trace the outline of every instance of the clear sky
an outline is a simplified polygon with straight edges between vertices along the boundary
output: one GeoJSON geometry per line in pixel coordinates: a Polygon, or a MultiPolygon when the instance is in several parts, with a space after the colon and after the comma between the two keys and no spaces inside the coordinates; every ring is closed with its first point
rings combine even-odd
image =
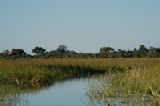
{"type": "Polygon", "coordinates": [[[24,49],[24,51],[31,54],[34,47],[38,46],[42,47],[48,51],[56,50],[59,45],[66,45],[68,48],[68,50],[75,50],[78,54],[79,52],[88,53],[98,53],[101,47],[112,47],[117,50],[118,49],[128,49],[132,50],[135,48],[139,49],[139,45],[144,45],[148,48],[151,46],[159,48],[160,46],[160,0],[0,0],[0,52],[2,52],[7,48],[10,52],[12,48],[19,49],[24,49]]]}

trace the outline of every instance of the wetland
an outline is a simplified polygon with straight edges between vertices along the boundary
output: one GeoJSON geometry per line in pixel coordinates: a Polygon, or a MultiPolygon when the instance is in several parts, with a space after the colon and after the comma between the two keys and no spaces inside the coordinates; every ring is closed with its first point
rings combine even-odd
{"type": "Polygon", "coordinates": [[[159,83],[160,75],[160,59],[145,59],[135,58],[129,59],[125,58],[107,59],[69,59],[59,59],[30,59],[0,60],[0,102],[2,106],[20,106],[36,106],[53,104],[59,106],[67,105],[96,106],[102,105],[107,106],[118,105],[129,105],[133,106],[137,105],[141,106],[142,105],[152,105],[150,106],[160,105],[160,81],[159,83]]]}

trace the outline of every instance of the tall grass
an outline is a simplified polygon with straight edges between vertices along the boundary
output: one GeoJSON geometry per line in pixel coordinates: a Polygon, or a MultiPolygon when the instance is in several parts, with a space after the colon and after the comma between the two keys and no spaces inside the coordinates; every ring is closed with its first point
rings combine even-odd
{"type": "Polygon", "coordinates": [[[123,67],[124,65],[124,71],[118,71],[115,73],[110,72],[109,74],[100,77],[98,84],[93,83],[94,86],[91,87],[89,95],[99,100],[99,99],[103,101],[104,103],[106,102],[109,104],[107,105],[116,104],[115,101],[119,101],[118,105],[119,104],[126,104],[131,105],[128,103],[132,103],[132,105],[147,105],[145,106],[152,105],[160,105],[160,59],[130,59],[130,61],[123,59],[122,59],[120,63],[118,63],[122,65],[119,67],[123,67]],[[114,97],[114,102],[113,100],[114,97]],[[101,99],[100,97],[101,95],[101,99]]]}
{"type": "MultiPolygon", "coordinates": [[[[160,59],[95,59],[91,58],[93,59],[25,59],[5,60],[0,60],[0,82],[7,83],[16,83],[20,85],[21,83],[36,82],[50,82],[50,81],[58,78],[62,78],[73,77],[77,75],[84,74],[98,73],[108,71],[106,72],[112,71],[112,72],[128,70],[141,70],[151,68],[151,66],[155,68],[155,66],[159,64],[160,59]]],[[[157,69],[160,67],[156,67],[157,69]]]]}
{"type": "Polygon", "coordinates": [[[98,85],[94,84],[92,86],[90,98],[91,97],[101,98],[101,100],[110,104],[113,100],[112,97],[119,97],[122,103],[127,103],[128,99],[127,100],[128,96],[133,97],[132,100],[135,104],[140,102],[139,100],[142,102],[148,101],[149,105],[156,105],[160,104],[160,59],[135,59],[137,58],[127,59],[122,58],[116,59],[110,59],[112,58],[106,59],[93,59],[87,59],[26,59],[4,60],[0,60],[0,83],[9,84],[25,85],[26,84],[39,82],[44,83],[50,83],[54,80],[59,79],[63,79],[65,78],[78,76],[83,74],[102,73],[106,72],[107,74],[101,77],[98,83],[98,85]],[[140,97],[141,99],[135,99],[140,97]]]}
{"type": "MultiPolygon", "coordinates": [[[[97,72],[97,70],[95,70],[95,66],[90,64],[93,61],[86,59],[88,60],[82,59],[17,59],[15,60],[0,60],[0,82],[3,83],[16,83],[19,85],[26,84],[24,83],[42,82],[50,82],[51,80],[58,79],[62,78],[73,77],[77,75],[95,72],[97,72]]],[[[97,67],[96,69],[98,69],[97,67]]]]}

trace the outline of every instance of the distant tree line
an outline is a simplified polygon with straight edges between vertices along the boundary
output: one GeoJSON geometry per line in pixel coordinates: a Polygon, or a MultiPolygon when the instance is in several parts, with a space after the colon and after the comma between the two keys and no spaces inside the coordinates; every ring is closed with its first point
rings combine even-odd
{"type": "Polygon", "coordinates": [[[67,50],[67,46],[63,45],[61,45],[55,50],[49,51],[49,52],[45,49],[41,47],[38,46],[33,49],[32,48],[32,53],[36,53],[33,55],[27,53],[22,49],[12,49],[11,52],[9,50],[5,50],[1,53],[0,54],[0,58],[2,59],[6,59],[27,58],[160,58],[160,48],[156,48],[152,47],[152,46],[147,49],[144,45],[140,45],[139,49],[134,48],[134,50],[126,50],[118,49],[117,51],[111,47],[104,47],[100,48],[100,52],[98,53],[77,53],[73,50],[67,50]]]}

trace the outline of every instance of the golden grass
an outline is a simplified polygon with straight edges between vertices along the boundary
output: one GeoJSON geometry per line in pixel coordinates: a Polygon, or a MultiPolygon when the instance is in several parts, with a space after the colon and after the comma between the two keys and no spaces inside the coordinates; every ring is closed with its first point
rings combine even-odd
{"type": "Polygon", "coordinates": [[[84,73],[89,73],[93,72],[95,73],[102,70],[105,70],[108,74],[100,78],[101,79],[100,84],[98,86],[92,85],[92,93],[94,94],[98,92],[99,95],[102,99],[102,94],[104,94],[103,99],[105,99],[107,94],[108,97],[115,96],[117,95],[117,91],[124,99],[125,95],[131,94],[130,95],[134,94],[135,97],[145,97],[149,95],[151,96],[151,101],[148,103],[153,104],[160,104],[160,59],[155,58],[157,59],[152,58],[152,59],[145,58],[139,59],[141,58],[118,58],[114,59],[108,58],[92,59],[94,58],[82,59],[77,59],[79,58],[71,59],[62,59],[56,58],[58,59],[26,59],[4,60],[0,60],[0,82],[3,83],[12,83],[10,84],[16,83],[19,85],[21,85],[25,83],[42,82],[48,82],[48,84],[51,80],[64,78],[71,77],[84,73]],[[141,95],[139,96],[136,95],[141,95]]]}
{"type": "Polygon", "coordinates": [[[140,105],[145,105],[146,101],[147,103],[147,105],[160,105],[160,59],[122,59],[120,63],[121,65],[120,67],[124,66],[124,69],[126,69],[122,72],[118,71],[117,73],[110,73],[104,76],[101,76],[100,79],[99,84],[91,88],[90,92],[93,92],[89,95],[96,95],[95,97],[96,99],[97,93],[98,92],[100,93],[98,94],[103,94],[103,98],[105,102],[107,97],[107,99],[110,99],[119,95],[119,98],[121,98],[123,103],[127,103],[128,101],[128,96],[130,96],[130,102],[134,103],[134,105],[137,105],[137,103],[143,103],[140,105]]]}
{"type": "Polygon", "coordinates": [[[59,77],[65,77],[65,76],[78,74],[81,72],[86,72],[89,70],[90,72],[95,71],[103,70],[110,71],[115,71],[133,70],[142,70],[150,68],[154,69],[159,70],[159,67],[156,66],[160,65],[160,59],[96,59],[90,58],[92,59],[25,59],[5,60],[0,60],[0,81],[3,82],[15,82],[18,84],[21,82],[39,82],[37,81],[43,82],[48,81],[51,79],[59,77]]]}

